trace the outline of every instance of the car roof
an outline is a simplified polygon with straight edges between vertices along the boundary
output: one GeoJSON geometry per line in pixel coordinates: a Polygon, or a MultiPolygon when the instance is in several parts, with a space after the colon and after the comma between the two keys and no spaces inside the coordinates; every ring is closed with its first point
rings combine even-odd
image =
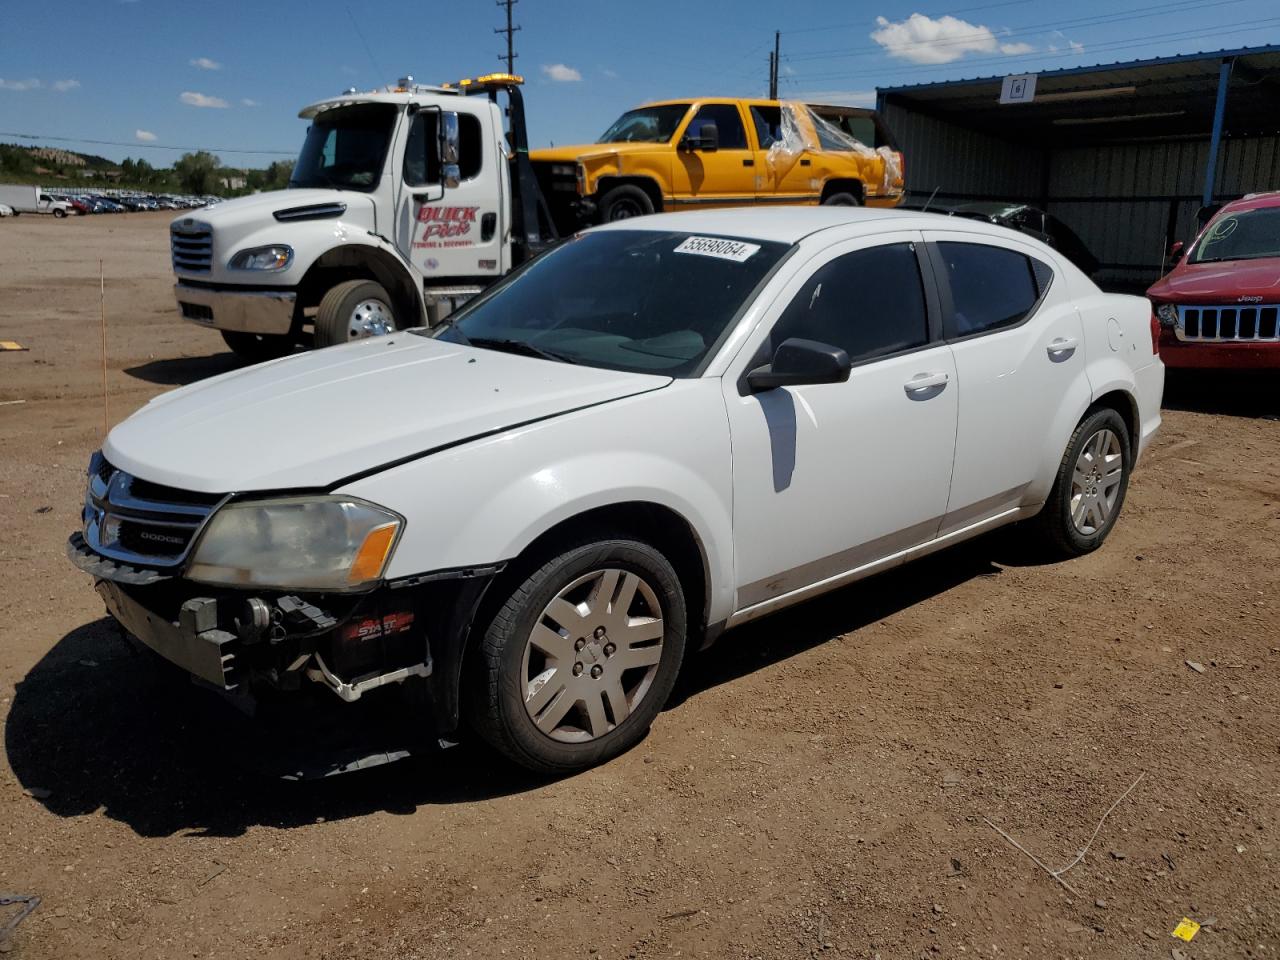
{"type": "Polygon", "coordinates": [[[1229,212],[1233,213],[1256,209],[1280,207],[1280,191],[1266,192],[1251,194],[1225,205],[1217,216],[1229,212]]]}
{"type": "Polygon", "coordinates": [[[980,221],[950,217],[941,213],[925,213],[919,211],[837,206],[786,206],[764,208],[744,207],[656,214],[644,217],[625,219],[597,227],[592,230],[645,230],[699,234],[792,244],[820,231],[842,227],[863,227],[856,232],[868,234],[900,230],[924,230],[937,229],[968,232],[996,237],[1009,237],[1010,229],[980,221]]]}

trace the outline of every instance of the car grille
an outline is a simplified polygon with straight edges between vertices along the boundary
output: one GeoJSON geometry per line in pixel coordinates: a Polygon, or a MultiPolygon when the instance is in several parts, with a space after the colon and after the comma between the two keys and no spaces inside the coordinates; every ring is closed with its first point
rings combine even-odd
{"type": "Polygon", "coordinates": [[[212,230],[207,224],[187,219],[173,224],[171,228],[171,249],[173,269],[187,272],[208,273],[211,268],[213,252],[213,237],[212,230]]]}
{"type": "Polygon", "coordinates": [[[1278,320],[1280,305],[1267,305],[1260,304],[1245,306],[1178,306],[1177,338],[1186,341],[1204,341],[1225,342],[1248,341],[1275,341],[1279,339],[1278,320]]]}
{"type": "Polygon", "coordinates": [[[203,524],[225,497],[221,495],[187,492],[149,482],[113,468],[99,452],[91,463],[83,517],[83,533],[89,548],[103,556],[134,565],[168,567],[176,566],[184,560],[203,524]]]}

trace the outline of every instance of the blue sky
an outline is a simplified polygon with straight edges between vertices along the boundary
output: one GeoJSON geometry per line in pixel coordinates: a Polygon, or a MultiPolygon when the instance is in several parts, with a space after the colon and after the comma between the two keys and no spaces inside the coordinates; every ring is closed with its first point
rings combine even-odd
{"type": "MultiPolygon", "coordinates": [[[[868,103],[876,86],[1024,72],[1280,41],[1280,9],[1273,0],[1007,0],[879,0],[839,3],[816,0],[739,0],[735,2],[520,0],[516,7],[518,71],[525,75],[531,144],[592,141],[621,111],[644,100],[705,94],[764,95],[774,29],[782,30],[782,95],[868,103]]],[[[227,164],[257,166],[295,154],[306,125],[295,116],[302,105],[352,86],[369,89],[409,72],[420,82],[436,82],[499,69],[501,10],[490,0],[371,2],[352,0],[196,3],[189,0],[79,0],[75,2],[4,0],[0,21],[0,142],[15,142],[14,133],[122,142],[118,145],[44,142],[111,157],[140,156],[165,166],[180,154],[159,145],[213,148],[227,164]]]]}

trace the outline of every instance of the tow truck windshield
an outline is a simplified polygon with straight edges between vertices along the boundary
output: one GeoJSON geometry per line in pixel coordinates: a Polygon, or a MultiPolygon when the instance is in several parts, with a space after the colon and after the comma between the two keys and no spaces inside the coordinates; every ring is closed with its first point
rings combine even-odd
{"type": "Polygon", "coordinates": [[[372,191],[378,183],[386,156],[397,111],[394,106],[387,104],[359,104],[335,108],[321,113],[313,119],[289,183],[292,188],[333,188],[372,191]]]}

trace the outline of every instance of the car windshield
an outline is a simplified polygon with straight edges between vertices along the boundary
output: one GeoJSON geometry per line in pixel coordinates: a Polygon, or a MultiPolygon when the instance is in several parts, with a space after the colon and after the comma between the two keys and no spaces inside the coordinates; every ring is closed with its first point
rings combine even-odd
{"type": "Polygon", "coordinates": [[[1200,239],[1189,259],[1189,263],[1198,263],[1280,257],[1280,207],[1269,207],[1226,214],[1213,221],[1200,239]]]}
{"type": "Polygon", "coordinates": [[[601,143],[635,142],[662,143],[669,142],[689,108],[689,104],[673,104],[634,109],[625,113],[608,128],[596,142],[601,143]]]}
{"type": "Polygon", "coordinates": [[[397,109],[389,104],[361,104],[324,111],[313,119],[289,183],[291,187],[324,187],[372,191],[380,177],[397,109]]]}
{"type": "Polygon", "coordinates": [[[684,377],[694,375],[771,269],[790,248],[785,244],[673,232],[607,230],[580,235],[526,266],[457,313],[450,324],[437,331],[418,331],[441,340],[609,369],[684,377]]]}

